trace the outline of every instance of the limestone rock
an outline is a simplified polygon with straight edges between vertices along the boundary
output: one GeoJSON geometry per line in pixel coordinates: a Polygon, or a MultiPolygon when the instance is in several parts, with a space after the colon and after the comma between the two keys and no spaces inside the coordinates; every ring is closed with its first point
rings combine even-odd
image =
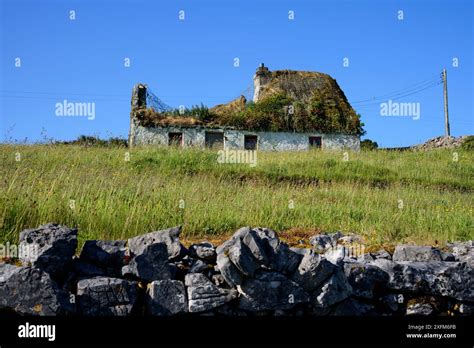
{"type": "Polygon", "coordinates": [[[442,261],[442,256],[440,250],[429,246],[402,245],[398,245],[395,249],[393,256],[393,261],[421,261],[425,262],[432,261],[442,261]]]}
{"type": "Polygon", "coordinates": [[[429,150],[437,148],[447,148],[452,149],[461,146],[464,140],[468,136],[461,136],[457,137],[451,136],[440,136],[428,140],[425,143],[413,146],[411,147],[417,150],[429,150]]]}
{"type": "Polygon", "coordinates": [[[239,308],[243,310],[255,312],[269,310],[281,310],[290,309],[301,303],[305,303],[309,301],[309,295],[300,287],[294,282],[290,280],[280,273],[274,272],[259,272],[254,279],[246,279],[238,289],[241,295],[239,299],[239,308]]]}
{"type": "Polygon", "coordinates": [[[452,250],[452,254],[454,255],[456,261],[466,262],[470,263],[473,268],[474,266],[474,241],[470,240],[472,241],[461,242],[457,242],[450,244],[452,250]]]}
{"type": "Polygon", "coordinates": [[[273,253],[270,254],[270,269],[278,272],[282,272],[283,274],[290,275],[294,273],[298,266],[300,261],[300,255],[297,254],[290,249],[286,243],[280,242],[275,249],[273,253]]]}
{"type": "MultiPolygon", "coordinates": [[[[269,259],[262,242],[261,237],[256,231],[245,228],[249,231],[243,230],[246,231],[242,238],[243,243],[249,248],[252,254],[262,265],[269,266],[269,259]]],[[[263,232],[263,234],[265,237],[268,235],[263,232]]]]}
{"type": "Polygon", "coordinates": [[[28,229],[20,232],[20,248],[27,252],[20,256],[20,260],[24,263],[29,264],[51,274],[53,277],[65,274],[75,252],[77,245],[77,229],[71,229],[67,227],[56,224],[49,223],[32,229],[28,229]]]}
{"type": "Polygon", "coordinates": [[[324,256],[327,260],[335,265],[341,266],[343,264],[344,260],[348,260],[349,250],[347,247],[340,245],[333,247],[326,250],[324,254],[324,256]]]}
{"type": "Polygon", "coordinates": [[[188,310],[192,313],[208,311],[221,306],[226,303],[236,298],[238,292],[234,289],[226,289],[220,288],[215,285],[206,277],[200,273],[194,273],[192,274],[187,274],[185,278],[185,284],[187,288],[188,300],[188,310]]]}
{"type": "Polygon", "coordinates": [[[358,243],[358,244],[362,242],[362,237],[358,236],[360,235],[352,234],[351,232],[351,234],[344,236],[343,236],[338,239],[337,238],[337,243],[342,244],[353,244],[358,243]]]}
{"type": "Polygon", "coordinates": [[[193,262],[189,270],[189,273],[200,273],[205,271],[209,269],[209,268],[208,264],[200,260],[195,260],[197,261],[193,262]]]}
{"type": "Polygon", "coordinates": [[[392,260],[392,255],[385,250],[383,249],[381,249],[371,255],[375,258],[373,259],[383,259],[392,260]]]}
{"type": "Polygon", "coordinates": [[[294,247],[290,247],[290,250],[295,253],[299,255],[301,259],[306,255],[309,254],[313,253],[313,250],[309,248],[302,248],[294,247]]]}
{"type": "Polygon", "coordinates": [[[184,285],[181,281],[175,280],[157,280],[159,281],[154,281],[148,285],[146,296],[146,305],[147,313],[158,316],[169,316],[187,312],[188,306],[186,293],[184,285]]]}
{"type": "Polygon", "coordinates": [[[292,274],[298,266],[301,257],[289,248],[285,243],[281,242],[275,232],[266,228],[255,228],[245,227],[236,231],[232,237],[221,245],[217,247],[217,267],[224,277],[230,286],[240,285],[244,277],[252,277],[253,273],[261,267],[288,274],[292,274]]]}
{"type": "Polygon", "coordinates": [[[182,245],[179,240],[179,235],[181,231],[181,226],[177,226],[179,227],[175,227],[163,230],[152,232],[129,239],[127,245],[129,250],[132,255],[138,255],[144,252],[147,247],[153,244],[160,243],[165,243],[167,248],[168,256],[171,262],[182,257],[186,254],[186,249],[182,245]]]}
{"type": "Polygon", "coordinates": [[[80,311],[82,315],[111,316],[123,316],[133,314],[137,298],[137,283],[135,282],[116,278],[104,277],[93,278],[80,280],[77,285],[77,299],[80,311]]]}
{"type": "Polygon", "coordinates": [[[126,242],[121,240],[109,241],[89,240],[85,242],[80,255],[81,260],[99,267],[105,270],[108,275],[113,276],[118,276],[121,272],[121,268],[125,265],[126,247],[126,242]]]}
{"type": "Polygon", "coordinates": [[[365,315],[374,314],[375,307],[371,304],[364,303],[356,299],[352,298],[348,298],[339,304],[335,306],[334,310],[329,314],[335,316],[360,316],[365,315]]]}
{"type": "Polygon", "coordinates": [[[442,261],[456,261],[456,258],[453,253],[449,252],[441,251],[441,255],[442,261]]]}
{"type": "Polygon", "coordinates": [[[352,287],[354,296],[369,299],[373,298],[374,292],[378,289],[384,289],[389,279],[388,274],[379,268],[373,265],[354,262],[344,264],[344,271],[349,283],[352,287]]]}
{"type": "Polygon", "coordinates": [[[89,278],[97,276],[106,276],[106,274],[104,270],[92,264],[90,264],[86,262],[81,261],[80,259],[76,258],[77,259],[73,259],[72,266],[72,271],[76,277],[80,277],[89,278]]]}
{"type": "Polygon", "coordinates": [[[127,276],[134,276],[142,280],[149,281],[169,279],[171,278],[171,272],[168,263],[168,258],[167,247],[165,243],[156,243],[148,245],[141,253],[131,259],[130,263],[122,268],[122,275],[127,276]]]}
{"type": "Polygon", "coordinates": [[[416,303],[412,304],[408,304],[406,311],[406,315],[423,315],[427,316],[428,315],[432,315],[434,312],[434,308],[428,303],[416,303]]]}
{"type": "Polygon", "coordinates": [[[260,237],[260,249],[266,257],[267,261],[267,267],[271,270],[288,274],[292,274],[296,269],[300,261],[300,256],[291,250],[288,245],[281,241],[273,230],[266,228],[255,228],[256,236],[260,237]]]}
{"type": "Polygon", "coordinates": [[[343,271],[338,268],[336,271],[323,286],[312,294],[312,302],[314,306],[319,307],[328,307],[340,302],[341,302],[347,298],[352,294],[352,288],[347,279],[343,271]]]}
{"type": "Polygon", "coordinates": [[[300,263],[297,269],[293,275],[292,280],[299,284],[305,291],[310,292],[314,291],[317,288],[332,275],[336,268],[333,264],[323,257],[318,254],[313,252],[309,253],[306,253],[300,263]]]}
{"type": "Polygon", "coordinates": [[[310,244],[312,244],[315,250],[319,252],[324,252],[328,249],[336,245],[337,241],[337,239],[332,237],[331,235],[325,234],[319,234],[310,238],[310,244]]]}
{"type": "Polygon", "coordinates": [[[49,274],[39,269],[27,266],[20,267],[9,264],[0,264],[0,308],[12,310],[21,315],[31,315],[50,316],[74,313],[75,309],[74,305],[70,301],[70,294],[60,289],[57,285],[51,278],[49,274]]]}
{"type": "Polygon", "coordinates": [[[416,293],[443,296],[454,298],[460,301],[474,301],[474,270],[468,263],[462,262],[448,262],[442,261],[420,262],[401,262],[397,263],[392,261],[381,259],[376,259],[373,264],[388,273],[390,279],[386,286],[392,289],[416,293]]]}
{"type": "Polygon", "coordinates": [[[236,239],[232,246],[228,249],[228,256],[230,260],[244,276],[252,277],[254,273],[259,266],[258,261],[254,258],[252,253],[248,247],[239,239],[236,239]]]}
{"type": "Polygon", "coordinates": [[[215,261],[216,257],[216,249],[211,243],[207,242],[201,242],[203,243],[192,244],[189,248],[189,255],[192,257],[197,258],[201,260],[211,262],[215,261]]]}
{"type": "Polygon", "coordinates": [[[225,253],[222,253],[217,255],[217,268],[220,272],[228,285],[234,287],[242,283],[242,276],[236,266],[231,262],[229,258],[225,253]]]}

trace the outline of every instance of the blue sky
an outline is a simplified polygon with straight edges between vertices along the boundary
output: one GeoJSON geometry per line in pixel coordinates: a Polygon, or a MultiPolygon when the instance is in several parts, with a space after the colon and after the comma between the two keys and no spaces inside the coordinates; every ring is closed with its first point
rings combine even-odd
{"type": "Polygon", "coordinates": [[[408,117],[384,117],[380,115],[380,103],[356,102],[380,96],[391,96],[394,91],[410,91],[409,87],[423,81],[436,79],[444,66],[448,72],[449,104],[452,135],[474,134],[473,96],[474,92],[473,45],[473,2],[468,0],[433,1],[317,1],[313,0],[257,1],[224,1],[196,0],[171,2],[135,0],[96,1],[36,0],[0,0],[0,95],[1,139],[39,141],[45,136],[57,139],[72,139],[82,134],[124,136],[128,134],[131,88],[138,82],[147,83],[152,91],[166,103],[175,107],[203,103],[209,106],[229,101],[236,97],[252,83],[252,74],[262,61],[272,70],[282,69],[311,70],[327,73],[336,79],[365,124],[366,136],[384,146],[403,146],[413,144],[444,133],[442,84],[396,100],[402,102],[419,103],[421,112],[418,120],[408,117]],[[58,117],[55,113],[55,104],[64,101],[96,103],[96,118],[90,121],[85,117],[58,117]],[[185,21],[178,19],[180,9],[185,11],[185,21]],[[240,58],[240,67],[234,67],[234,58],[240,58]],[[343,58],[349,58],[349,67],[343,67],[343,58]],[[294,20],[289,20],[288,11],[294,11],[294,20]],[[21,58],[21,67],[15,67],[16,58],[21,58]],[[130,67],[123,66],[126,58],[130,58],[130,67]],[[69,18],[71,10],[75,11],[75,21],[69,18]],[[453,58],[458,58],[458,67],[453,66],[453,58]],[[398,19],[399,11],[403,11],[403,20],[398,19]]]}

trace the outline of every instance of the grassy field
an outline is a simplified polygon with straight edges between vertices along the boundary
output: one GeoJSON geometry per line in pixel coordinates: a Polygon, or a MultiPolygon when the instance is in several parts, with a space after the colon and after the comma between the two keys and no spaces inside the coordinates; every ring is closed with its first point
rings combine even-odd
{"type": "Polygon", "coordinates": [[[377,151],[349,153],[348,161],[343,161],[343,152],[258,153],[258,164],[254,167],[244,164],[218,164],[216,151],[143,148],[130,150],[130,160],[126,161],[127,148],[105,148],[64,145],[0,145],[0,242],[17,242],[19,231],[48,222],[55,222],[79,228],[81,242],[88,239],[121,239],[150,231],[183,224],[183,236],[188,242],[197,239],[220,240],[242,226],[267,226],[280,232],[292,244],[318,231],[356,232],[364,237],[369,245],[375,248],[381,246],[389,247],[400,242],[444,245],[446,241],[474,239],[474,153],[458,150],[458,161],[453,161],[453,150],[439,150],[428,152],[399,152],[377,151]]]}

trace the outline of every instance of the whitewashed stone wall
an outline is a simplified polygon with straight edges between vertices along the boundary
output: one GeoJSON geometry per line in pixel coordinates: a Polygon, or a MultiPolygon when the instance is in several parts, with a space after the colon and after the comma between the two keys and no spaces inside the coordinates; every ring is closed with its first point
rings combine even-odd
{"type": "Polygon", "coordinates": [[[188,147],[192,146],[201,147],[205,146],[205,131],[220,132],[224,132],[224,147],[227,149],[244,149],[244,135],[258,135],[258,150],[265,151],[297,151],[309,149],[309,136],[320,136],[322,139],[322,149],[348,149],[356,151],[360,151],[360,137],[355,135],[335,134],[307,133],[279,132],[255,132],[224,129],[213,129],[202,127],[143,127],[134,123],[130,130],[130,139],[132,146],[137,145],[155,145],[168,146],[168,133],[175,132],[183,134],[183,146],[188,147]]]}

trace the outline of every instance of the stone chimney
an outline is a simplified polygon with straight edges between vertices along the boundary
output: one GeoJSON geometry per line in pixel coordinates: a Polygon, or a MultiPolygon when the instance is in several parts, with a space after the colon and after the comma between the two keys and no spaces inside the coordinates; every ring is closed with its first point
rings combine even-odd
{"type": "Polygon", "coordinates": [[[253,101],[256,102],[259,100],[260,93],[263,88],[267,85],[271,78],[271,71],[269,71],[268,67],[265,67],[263,62],[257,69],[255,74],[253,78],[254,84],[254,92],[253,101]]]}
{"type": "Polygon", "coordinates": [[[132,92],[131,103],[130,122],[128,142],[129,147],[132,147],[134,145],[136,129],[138,125],[138,121],[135,116],[136,116],[136,112],[140,109],[145,109],[147,106],[147,85],[139,83],[134,86],[132,92]]]}
{"type": "Polygon", "coordinates": [[[147,85],[139,83],[133,87],[132,93],[131,104],[131,109],[132,113],[137,110],[141,108],[146,108],[147,85]]]}

